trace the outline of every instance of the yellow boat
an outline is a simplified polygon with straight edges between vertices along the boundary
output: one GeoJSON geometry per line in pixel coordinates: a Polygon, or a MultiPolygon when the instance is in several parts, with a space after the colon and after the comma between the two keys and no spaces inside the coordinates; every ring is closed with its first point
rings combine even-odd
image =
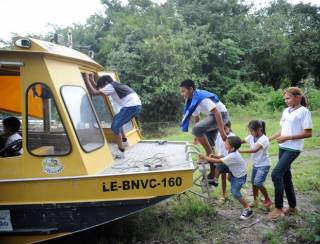
{"type": "MultiPolygon", "coordinates": [[[[122,218],[189,189],[192,185],[194,167],[186,142],[146,141],[142,140],[136,121],[133,120],[123,127],[129,143],[124,159],[113,159],[112,152],[115,148],[113,135],[110,129],[112,118],[117,112],[117,105],[108,97],[89,97],[81,72],[93,72],[99,75],[107,73],[103,67],[87,56],[75,50],[52,43],[29,38],[16,37],[11,50],[0,50],[0,114],[12,113],[21,119],[22,125],[21,131],[22,143],[10,146],[12,151],[22,145],[23,155],[7,157],[0,157],[0,243],[24,243],[41,241],[81,231],[122,218]]],[[[109,71],[109,75],[117,75],[109,71]]]]}

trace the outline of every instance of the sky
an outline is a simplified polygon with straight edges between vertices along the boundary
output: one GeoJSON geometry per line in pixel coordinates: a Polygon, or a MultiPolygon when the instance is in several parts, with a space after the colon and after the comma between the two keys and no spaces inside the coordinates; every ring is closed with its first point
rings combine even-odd
{"type": "MultiPolygon", "coordinates": [[[[74,23],[78,23],[83,24],[89,16],[98,13],[104,13],[104,8],[100,1],[101,0],[56,0],[52,1],[46,0],[0,0],[0,7],[1,11],[0,18],[0,39],[7,41],[10,41],[14,33],[23,36],[29,35],[27,33],[36,34],[45,34],[52,31],[52,27],[49,26],[48,23],[62,27],[66,27],[71,25],[74,23]]],[[[320,6],[320,0],[288,0],[288,2],[295,4],[300,2],[309,3],[309,2],[314,5],[320,6]]],[[[265,6],[268,1],[264,0],[246,0],[246,2],[253,2],[258,6],[265,6]]],[[[162,3],[166,0],[154,0],[154,2],[162,3]]],[[[127,0],[123,0],[124,3],[127,0]]]]}

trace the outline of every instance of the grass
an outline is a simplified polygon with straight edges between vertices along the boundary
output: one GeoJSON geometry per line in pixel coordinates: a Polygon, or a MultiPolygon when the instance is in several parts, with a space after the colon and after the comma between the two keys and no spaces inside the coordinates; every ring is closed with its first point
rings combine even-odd
{"type": "MultiPolygon", "coordinates": [[[[244,235],[239,222],[235,219],[238,215],[229,219],[221,216],[218,211],[224,210],[235,209],[236,215],[241,209],[239,203],[231,198],[224,206],[215,206],[204,202],[194,195],[184,194],[132,216],[95,229],[64,238],[64,243],[97,243],[101,244],[108,243],[227,243],[246,243],[250,242],[269,243],[285,243],[289,242],[304,243],[313,243],[320,242],[320,215],[319,211],[320,199],[320,155],[313,155],[306,154],[299,157],[292,166],[293,180],[299,196],[298,203],[306,209],[297,216],[286,218],[276,223],[266,223],[260,229],[256,227],[248,228],[244,235]],[[244,239],[254,235],[256,241],[244,239]],[[312,201],[299,202],[311,197],[312,201]],[[270,230],[270,225],[274,226],[270,230]]],[[[246,113],[236,116],[231,113],[234,132],[242,138],[246,136],[248,132],[246,128],[247,123],[253,119],[262,119],[266,121],[268,134],[272,134],[278,130],[279,119],[282,114],[278,113],[256,116],[251,113],[246,113]]],[[[192,133],[181,133],[177,125],[168,127],[158,128],[157,133],[149,135],[148,139],[156,138],[157,139],[177,141],[193,141],[192,133]]],[[[315,111],[313,115],[313,138],[305,140],[305,146],[306,150],[320,149],[320,111],[315,111]]],[[[276,163],[276,157],[278,152],[277,143],[272,143],[270,149],[273,167],[276,163]]],[[[273,185],[269,174],[265,187],[273,198],[273,185]]],[[[217,199],[221,191],[217,190],[212,193],[212,198],[217,199]]],[[[251,166],[249,163],[248,168],[248,182],[250,178],[251,166]]],[[[257,214],[266,215],[265,211],[255,210],[257,214]]],[[[249,181],[246,185],[246,189],[250,189],[249,181]]],[[[229,183],[227,189],[230,196],[229,183]]],[[[199,191],[198,187],[193,189],[199,191]]]]}
{"type": "MultiPolygon", "coordinates": [[[[268,243],[286,243],[292,238],[301,242],[311,243],[320,242],[320,216],[318,212],[314,212],[308,213],[308,208],[307,211],[300,214],[296,217],[286,218],[277,223],[274,230],[263,231],[263,240],[268,243]],[[295,233],[293,236],[290,236],[291,231],[295,233]]],[[[292,167],[293,180],[297,191],[306,195],[306,197],[312,197],[313,204],[320,205],[320,160],[319,156],[307,156],[300,156],[295,162],[292,167]]],[[[232,129],[234,133],[242,138],[248,135],[248,131],[246,127],[249,121],[255,119],[261,119],[266,122],[268,136],[279,130],[279,120],[281,116],[281,112],[277,112],[270,114],[266,113],[260,116],[245,112],[240,116],[234,116],[231,112],[232,129]]],[[[312,112],[313,124],[313,137],[305,140],[305,151],[320,149],[320,110],[312,112]]],[[[171,141],[193,141],[193,137],[190,133],[181,133],[178,126],[174,126],[169,128],[163,128],[161,134],[161,139],[171,141]]],[[[272,167],[277,163],[278,146],[276,142],[272,142],[269,151],[272,158],[272,167]]],[[[273,198],[273,186],[270,175],[266,183],[266,188],[273,198]]],[[[228,230],[223,226],[226,224],[220,224],[222,231],[218,231],[222,237],[221,241],[223,242],[223,233],[228,230]]],[[[220,192],[216,191],[212,194],[213,198],[218,198],[220,192]]],[[[251,165],[248,165],[248,180],[250,176],[251,165]]]]}
{"type": "MultiPolygon", "coordinates": [[[[280,129],[279,125],[279,121],[281,117],[281,112],[267,113],[263,115],[254,115],[244,112],[241,116],[231,114],[232,129],[235,134],[242,138],[246,137],[248,134],[247,124],[252,120],[259,119],[266,121],[267,135],[272,135],[280,129]]],[[[193,142],[193,137],[191,133],[192,132],[186,133],[181,132],[178,125],[160,128],[159,126],[156,134],[151,133],[151,134],[145,136],[146,138],[151,139],[157,138],[161,137],[162,140],[175,141],[186,141],[193,142]]],[[[320,149],[320,110],[312,112],[313,126],[313,137],[305,140],[305,150],[316,149],[320,149]]],[[[271,155],[276,155],[278,152],[278,146],[275,141],[271,143],[269,151],[271,155]]],[[[190,129],[192,126],[190,124],[190,129]]]]}

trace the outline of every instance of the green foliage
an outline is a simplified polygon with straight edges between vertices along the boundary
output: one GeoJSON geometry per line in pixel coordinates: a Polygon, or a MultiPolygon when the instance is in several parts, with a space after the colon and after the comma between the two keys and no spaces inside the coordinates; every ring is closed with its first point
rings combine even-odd
{"type": "MultiPolygon", "coordinates": [[[[66,37],[68,30],[72,31],[75,48],[86,53],[94,51],[96,60],[108,69],[119,73],[121,81],[133,87],[141,97],[143,103],[142,120],[147,122],[164,121],[178,121],[181,117],[182,99],[179,94],[179,83],[187,77],[196,81],[199,88],[213,91],[229,104],[240,106],[249,105],[253,109],[261,109],[260,103],[266,103],[269,110],[281,110],[283,106],[282,98],[277,90],[293,85],[301,85],[300,80],[311,77],[316,88],[320,88],[320,8],[309,4],[290,4],[284,0],[272,2],[269,6],[256,11],[242,1],[206,0],[193,1],[185,0],[167,0],[164,4],[159,5],[149,0],[130,0],[125,4],[119,0],[101,0],[106,9],[104,15],[92,15],[84,25],[75,24],[67,28],[54,28],[66,37]],[[270,91],[271,86],[277,91],[270,91]]],[[[313,90],[310,95],[312,101],[311,108],[316,110],[319,104],[318,93],[313,90]]]]}
{"type": "Polygon", "coordinates": [[[279,111],[280,111],[284,109],[285,105],[283,98],[283,91],[279,90],[277,91],[270,92],[268,97],[267,104],[268,108],[272,111],[278,110],[279,111]]]}
{"type": "Polygon", "coordinates": [[[308,92],[307,97],[309,105],[309,108],[312,110],[316,110],[320,108],[320,90],[316,89],[312,89],[308,92]]]}
{"type": "Polygon", "coordinates": [[[261,84],[252,82],[249,82],[245,83],[239,83],[234,86],[230,89],[229,89],[227,93],[224,97],[225,102],[230,106],[237,105],[245,106],[249,104],[258,103],[264,102],[268,97],[268,93],[272,92],[274,90],[270,87],[262,87],[261,84]]]}

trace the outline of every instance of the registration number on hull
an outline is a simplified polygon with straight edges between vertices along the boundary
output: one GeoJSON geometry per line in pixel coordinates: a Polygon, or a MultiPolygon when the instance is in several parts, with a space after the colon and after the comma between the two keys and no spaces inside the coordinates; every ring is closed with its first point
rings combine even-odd
{"type": "Polygon", "coordinates": [[[165,177],[160,180],[156,179],[141,179],[129,180],[117,181],[103,182],[102,185],[102,192],[119,191],[135,190],[144,189],[152,189],[160,187],[163,188],[178,187],[182,185],[182,178],[180,177],[171,177],[167,178],[165,177]]]}

